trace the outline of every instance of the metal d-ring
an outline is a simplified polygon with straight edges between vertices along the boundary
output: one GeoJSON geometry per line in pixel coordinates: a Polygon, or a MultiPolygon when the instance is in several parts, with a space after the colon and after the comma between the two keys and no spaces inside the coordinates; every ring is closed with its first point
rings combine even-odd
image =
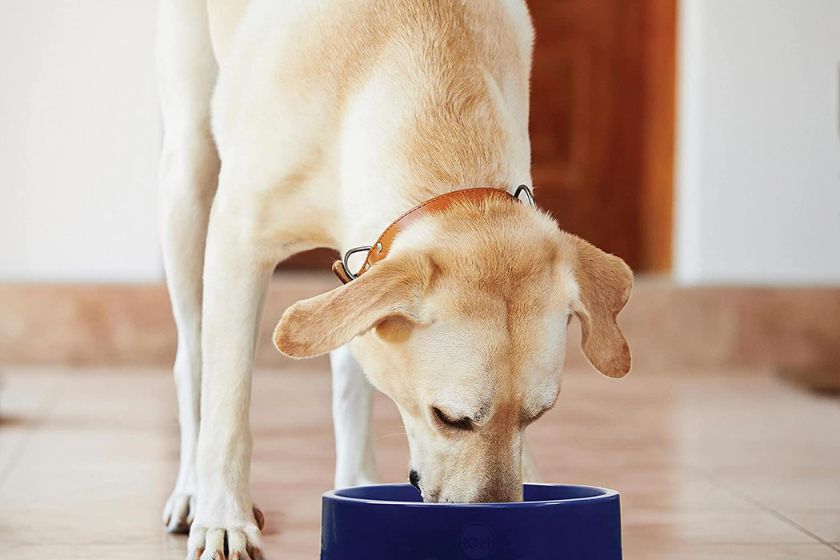
{"type": "Polygon", "coordinates": [[[355,280],[358,276],[358,274],[354,274],[351,270],[349,266],[349,258],[354,254],[360,252],[369,252],[372,248],[372,246],[360,246],[358,247],[352,248],[345,253],[341,261],[343,269],[346,274],[351,280],[355,280]]]}
{"type": "Polygon", "coordinates": [[[521,183],[517,188],[513,196],[517,199],[521,201],[520,197],[520,193],[525,193],[527,200],[528,204],[532,207],[536,206],[535,200],[531,190],[527,185],[521,183]]]}

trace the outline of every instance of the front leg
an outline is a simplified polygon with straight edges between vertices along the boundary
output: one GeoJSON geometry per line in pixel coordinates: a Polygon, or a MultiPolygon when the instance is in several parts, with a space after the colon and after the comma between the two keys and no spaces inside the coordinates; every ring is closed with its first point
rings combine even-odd
{"type": "Polygon", "coordinates": [[[197,483],[196,510],[188,544],[188,558],[192,560],[200,556],[203,560],[224,559],[259,557],[261,513],[253,509],[249,486],[252,440],[249,422],[251,375],[258,321],[274,261],[261,257],[256,239],[248,239],[240,212],[221,211],[214,206],[209,225],[205,261],[203,308],[201,416],[197,455],[197,483]]]}
{"type": "Polygon", "coordinates": [[[365,376],[361,367],[352,355],[347,344],[331,352],[330,357],[332,373],[332,407],[336,452],[335,487],[339,488],[376,483],[379,479],[376,467],[370,429],[373,388],[365,376]]]}

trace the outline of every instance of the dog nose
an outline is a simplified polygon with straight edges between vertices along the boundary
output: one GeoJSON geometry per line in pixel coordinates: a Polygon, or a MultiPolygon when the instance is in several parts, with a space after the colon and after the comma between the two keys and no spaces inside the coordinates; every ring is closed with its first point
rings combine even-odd
{"type": "Polygon", "coordinates": [[[421,490],[419,485],[420,477],[416,470],[412,469],[409,474],[409,481],[411,485],[415,487],[418,491],[422,491],[421,490]]]}

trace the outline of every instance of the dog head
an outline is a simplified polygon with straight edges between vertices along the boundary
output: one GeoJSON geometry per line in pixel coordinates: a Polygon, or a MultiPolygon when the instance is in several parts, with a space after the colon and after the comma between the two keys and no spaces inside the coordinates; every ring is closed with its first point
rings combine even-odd
{"type": "Polygon", "coordinates": [[[352,349],[372,384],[395,401],[406,427],[411,455],[411,480],[421,491],[425,501],[468,502],[515,501],[522,499],[521,455],[523,430],[553,406],[559,392],[567,326],[573,316],[581,320],[583,352],[594,367],[609,377],[623,377],[630,369],[630,351],[615,319],[629,298],[633,274],[623,261],[559,229],[549,217],[529,207],[504,201],[490,201],[478,204],[466,204],[411,226],[397,238],[389,256],[357,279],[328,293],[294,304],[284,314],[275,331],[275,344],[281,352],[293,357],[312,357],[352,341],[352,349]]]}

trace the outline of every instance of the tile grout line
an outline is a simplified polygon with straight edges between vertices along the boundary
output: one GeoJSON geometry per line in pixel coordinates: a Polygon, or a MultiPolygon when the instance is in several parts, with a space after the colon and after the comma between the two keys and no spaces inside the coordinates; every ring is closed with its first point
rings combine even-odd
{"type": "Polygon", "coordinates": [[[826,546],[833,551],[840,555],[840,545],[836,545],[824,539],[774,508],[733,487],[725,482],[713,477],[710,473],[700,473],[706,477],[708,481],[719,484],[740,497],[740,498],[766,512],[781,521],[796,529],[803,534],[826,546]]]}
{"type": "Polygon", "coordinates": [[[11,457],[0,471],[0,492],[23,456],[25,450],[43,426],[47,418],[57,403],[57,396],[59,392],[58,385],[51,390],[44,399],[42,403],[37,409],[36,415],[37,419],[34,421],[28,434],[21,438],[21,440],[11,453],[11,457]]]}
{"type": "Polygon", "coordinates": [[[778,519],[797,529],[804,534],[818,541],[840,555],[840,548],[832,543],[825,540],[784,514],[769,506],[764,505],[759,502],[753,502],[755,505],[769,513],[778,519]]]}

